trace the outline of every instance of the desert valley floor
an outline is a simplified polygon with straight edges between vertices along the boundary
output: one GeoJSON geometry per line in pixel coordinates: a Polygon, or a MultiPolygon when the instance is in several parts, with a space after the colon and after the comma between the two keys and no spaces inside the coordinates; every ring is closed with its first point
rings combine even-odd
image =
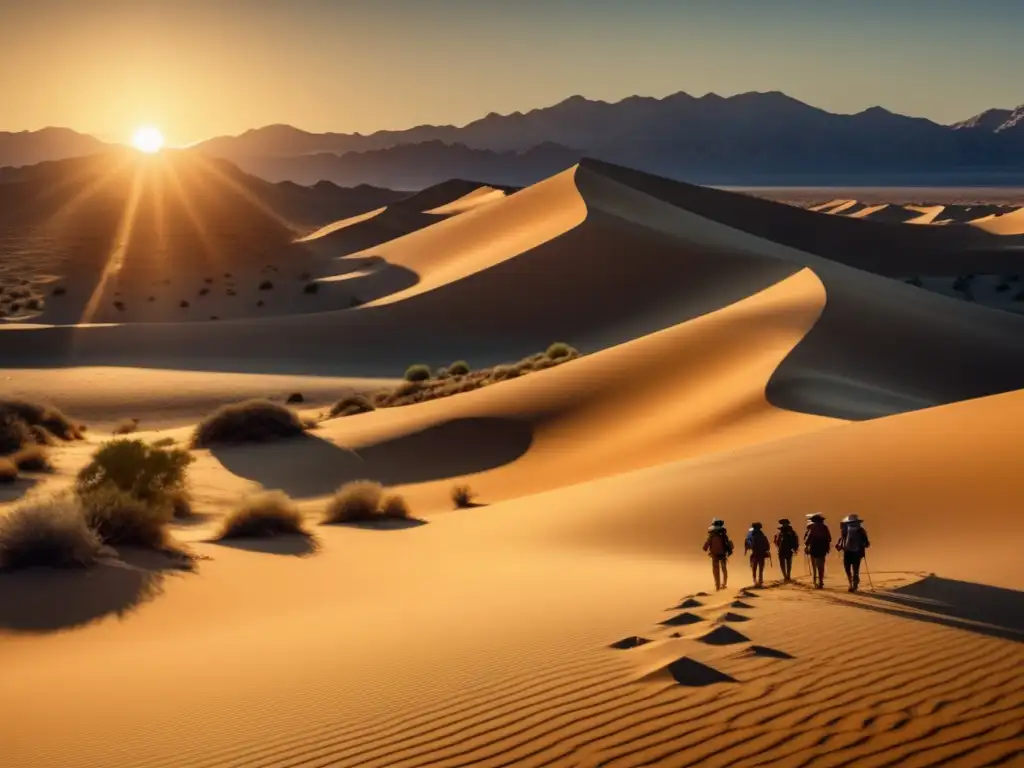
{"type": "Polygon", "coordinates": [[[51,446],[52,473],[26,473],[0,488],[0,515],[65,487],[124,419],[139,420],[132,437],[186,446],[195,424],[222,404],[302,393],[299,415],[317,424],[300,438],[197,450],[188,477],[195,515],[172,526],[174,538],[199,558],[193,571],[174,570],[152,553],[124,550],[91,569],[0,572],[0,765],[9,768],[315,768],[325,766],[1007,766],[1024,764],[1024,522],[1017,490],[1024,445],[1024,209],[1005,202],[806,200],[798,205],[681,183],[590,160],[521,191],[456,180],[416,193],[267,183],[183,152],[150,159],[104,156],[31,167],[0,185],[0,397],[49,402],[88,427],[84,438],[51,446]],[[857,512],[871,534],[870,583],[849,594],[838,556],[830,556],[825,590],[812,590],[801,560],[789,585],[771,568],[765,588],[752,590],[741,543],[751,521],[802,520],[821,511],[838,536],[838,520],[857,512]],[[491,372],[484,387],[345,417],[324,418],[344,395],[394,390],[411,363],[437,369],[459,359],[491,372]],[[283,490],[306,514],[315,540],[214,541],[225,511],[258,488],[283,490]],[[414,518],[401,526],[331,526],[317,522],[335,488],[365,478],[404,495],[414,518]],[[702,545],[711,518],[724,517],[736,542],[727,589],[716,593],[702,545]],[[511,373],[505,366],[541,353],[556,341],[580,351],[573,360],[511,373]],[[454,510],[449,492],[459,483],[476,491],[476,506],[454,510]]]}

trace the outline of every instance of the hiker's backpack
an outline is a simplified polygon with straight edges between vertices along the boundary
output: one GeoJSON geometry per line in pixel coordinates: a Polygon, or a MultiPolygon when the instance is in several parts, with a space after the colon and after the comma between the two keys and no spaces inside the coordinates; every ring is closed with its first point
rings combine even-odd
{"type": "Polygon", "coordinates": [[[805,536],[805,540],[807,551],[814,555],[820,556],[827,554],[831,543],[831,536],[826,525],[821,522],[814,522],[807,530],[805,536]]]}
{"type": "Polygon", "coordinates": [[[761,555],[767,555],[770,551],[770,543],[763,531],[759,530],[749,531],[746,541],[746,545],[754,554],[761,555]]]}
{"type": "Polygon", "coordinates": [[[709,540],[708,549],[710,554],[716,557],[728,556],[732,554],[732,543],[728,538],[727,534],[724,529],[720,529],[714,531],[709,534],[709,540]]]}
{"type": "Polygon", "coordinates": [[[795,529],[791,528],[781,530],[778,539],[778,546],[781,553],[786,554],[791,554],[797,551],[800,545],[799,539],[795,529]]]}
{"type": "Polygon", "coordinates": [[[867,545],[867,536],[863,529],[859,526],[849,526],[846,531],[843,550],[846,552],[863,552],[867,545]]]}

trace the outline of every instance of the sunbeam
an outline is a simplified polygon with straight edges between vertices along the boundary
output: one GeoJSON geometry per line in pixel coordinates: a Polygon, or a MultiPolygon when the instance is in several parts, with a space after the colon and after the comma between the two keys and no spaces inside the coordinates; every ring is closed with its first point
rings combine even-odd
{"type": "Polygon", "coordinates": [[[129,197],[125,205],[112,246],[96,286],[86,305],[79,322],[85,324],[92,322],[102,300],[111,277],[117,274],[123,266],[130,242],[135,219],[144,185],[144,167],[138,166],[135,170],[129,197]]]}
{"type": "Polygon", "coordinates": [[[197,233],[201,245],[213,267],[220,271],[224,263],[223,255],[217,249],[206,225],[189,198],[175,165],[168,164],[167,171],[172,187],[172,191],[178,200],[197,233]]]}

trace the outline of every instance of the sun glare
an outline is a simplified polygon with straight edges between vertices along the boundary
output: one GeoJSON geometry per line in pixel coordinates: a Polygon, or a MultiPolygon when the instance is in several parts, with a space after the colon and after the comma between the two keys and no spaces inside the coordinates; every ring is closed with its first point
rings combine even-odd
{"type": "Polygon", "coordinates": [[[146,126],[138,129],[133,135],[132,144],[139,151],[150,154],[158,152],[164,147],[164,140],[163,136],[159,130],[150,126],[146,126]]]}

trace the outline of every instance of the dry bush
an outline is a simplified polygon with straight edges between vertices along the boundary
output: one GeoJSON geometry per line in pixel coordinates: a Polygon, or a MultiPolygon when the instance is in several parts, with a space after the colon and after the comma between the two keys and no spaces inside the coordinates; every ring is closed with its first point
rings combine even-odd
{"type": "Polygon", "coordinates": [[[18,466],[12,461],[5,458],[0,458],[0,483],[11,483],[18,479],[18,466]]]}
{"type": "Polygon", "coordinates": [[[429,366],[422,364],[409,365],[405,372],[404,377],[407,382],[422,382],[431,379],[431,372],[429,366]]]}
{"type": "Polygon", "coordinates": [[[101,554],[101,543],[96,533],[89,526],[77,499],[71,493],[53,497],[22,502],[5,516],[0,516],[0,569],[14,569],[38,566],[57,567],[81,567],[93,564],[101,554]]]}
{"type": "Polygon", "coordinates": [[[382,493],[382,487],[380,483],[368,480],[359,480],[343,484],[328,503],[323,522],[328,523],[344,523],[366,521],[374,519],[377,515],[380,508],[382,493]]]}
{"type": "Polygon", "coordinates": [[[258,493],[242,499],[236,508],[229,513],[217,538],[222,539],[245,538],[263,538],[289,534],[310,535],[303,527],[303,517],[297,506],[286,494],[279,490],[258,493]]]}
{"type": "Polygon", "coordinates": [[[53,467],[49,460],[47,451],[43,446],[37,445],[25,447],[18,451],[10,457],[10,462],[16,466],[19,471],[36,472],[48,472],[53,470],[53,467]]]}
{"type": "Polygon", "coordinates": [[[104,544],[136,546],[163,551],[169,548],[166,527],[173,517],[173,509],[166,496],[144,499],[122,490],[111,483],[86,490],[79,490],[78,497],[85,515],[85,520],[104,544]]]}
{"type": "Polygon", "coordinates": [[[42,427],[55,436],[65,440],[81,439],[81,430],[59,410],[51,406],[26,401],[10,399],[0,399],[0,422],[7,418],[14,418],[20,420],[29,427],[42,427]]]}
{"type": "Polygon", "coordinates": [[[344,417],[372,411],[375,410],[375,406],[365,397],[361,395],[353,395],[344,398],[335,403],[331,408],[329,412],[329,418],[344,417]]]}
{"type": "Polygon", "coordinates": [[[191,305],[190,304],[187,300],[181,300],[179,303],[179,307],[185,309],[183,308],[187,308],[191,305]]]}
{"type": "Polygon", "coordinates": [[[572,358],[580,356],[578,350],[563,342],[557,342],[550,345],[546,352],[546,356],[552,360],[557,360],[565,358],[572,358]]]}
{"type": "Polygon", "coordinates": [[[168,436],[166,437],[160,438],[153,442],[152,446],[156,448],[162,448],[171,446],[175,445],[176,441],[174,438],[168,436]]]}
{"type": "Polygon", "coordinates": [[[420,392],[423,388],[423,383],[419,381],[405,381],[397,387],[392,393],[394,397],[406,397],[420,392]]]}
{"type": "Polygon", "coordinates": [[[34,443],[33,433],[25,422],[13,415],[0,415],[0,455],[12,454],[24,447],[34,443]]]}
{"type": "Polygon", "coordinates": [[[265,280],[260,283],[257,290],[264,291],[272,290],[274,286],[272,282],[268,280],[265,280]]]}
{"type": "Polygon", "coordinates": [[[56,286],[52,291],[51,296],[62,296],[66,294],[66,288],[63,286],[56,286]]]}
{"type": "Polygon", "coordinates": [[[302,393],[296,392],[292,392],[286,399],[286,404],[304,403],[305,399],[302,393]]]}
{"type": "Polygon", "coordinates": [[[457,508],[468,508],[473,506],[473,499],[476,495],[468,485],[455,485],[451,491],[451,499],[457,508]]]}
{"type": "Polygon", "coordinates": [[[319,283],[315,282],[308,282],[304,287],[303,292],[306,294],[316,294],[319,289],[319,283]]]}
{"type": "Polygon", "coordinates": [[[379,512],[382,517],[388,519],[408,519],[412,516],[407,503],[403,496],[399,494],[389,494],[382,501],[379,512]]]}
{"type": "Polygon", "coordinates": [[[469,364],[463,360],[459,360],[448,366],[448,372],[454,376],[463,376],[469,374],[471,370],[469,364]]]}
{"type": "Polygon", "coordinates": [[[191,502],[191,495],[186,488],[180,488],[167,492],[166,499],[171,508],[172,517],[177,520],[187,519],[193,517],[193,510],[191,502]]]}
{"type": "Polygon", "coordinates": [[[138,418],[132,418],[121,421],[111,432],[115,435],[121,435],[130,434],[137,431],[139,422],[138,418]]]}
{"type": "Polygon", "coordinates": [[[256,399],[222,407],[197,425],[192,438],[193,447],[201,448],[221,444],[233,444],[251,442],[263,442],[302,435],[306,428],[296,414],[286,407],[266,400],[256,399]]]}
{"type": "Polygon", "coordinates": [[[77,477],[76,488],[82,494],[111,485],[124,492],[145,500],[165,499],[169,493],[184,488],[187,468],[195,459],[187,452],[181,449],[165,449],[147,445],[143,440],[119,438],[105,443],[94,454],[90,463],[81,469],[77,477]]]}

